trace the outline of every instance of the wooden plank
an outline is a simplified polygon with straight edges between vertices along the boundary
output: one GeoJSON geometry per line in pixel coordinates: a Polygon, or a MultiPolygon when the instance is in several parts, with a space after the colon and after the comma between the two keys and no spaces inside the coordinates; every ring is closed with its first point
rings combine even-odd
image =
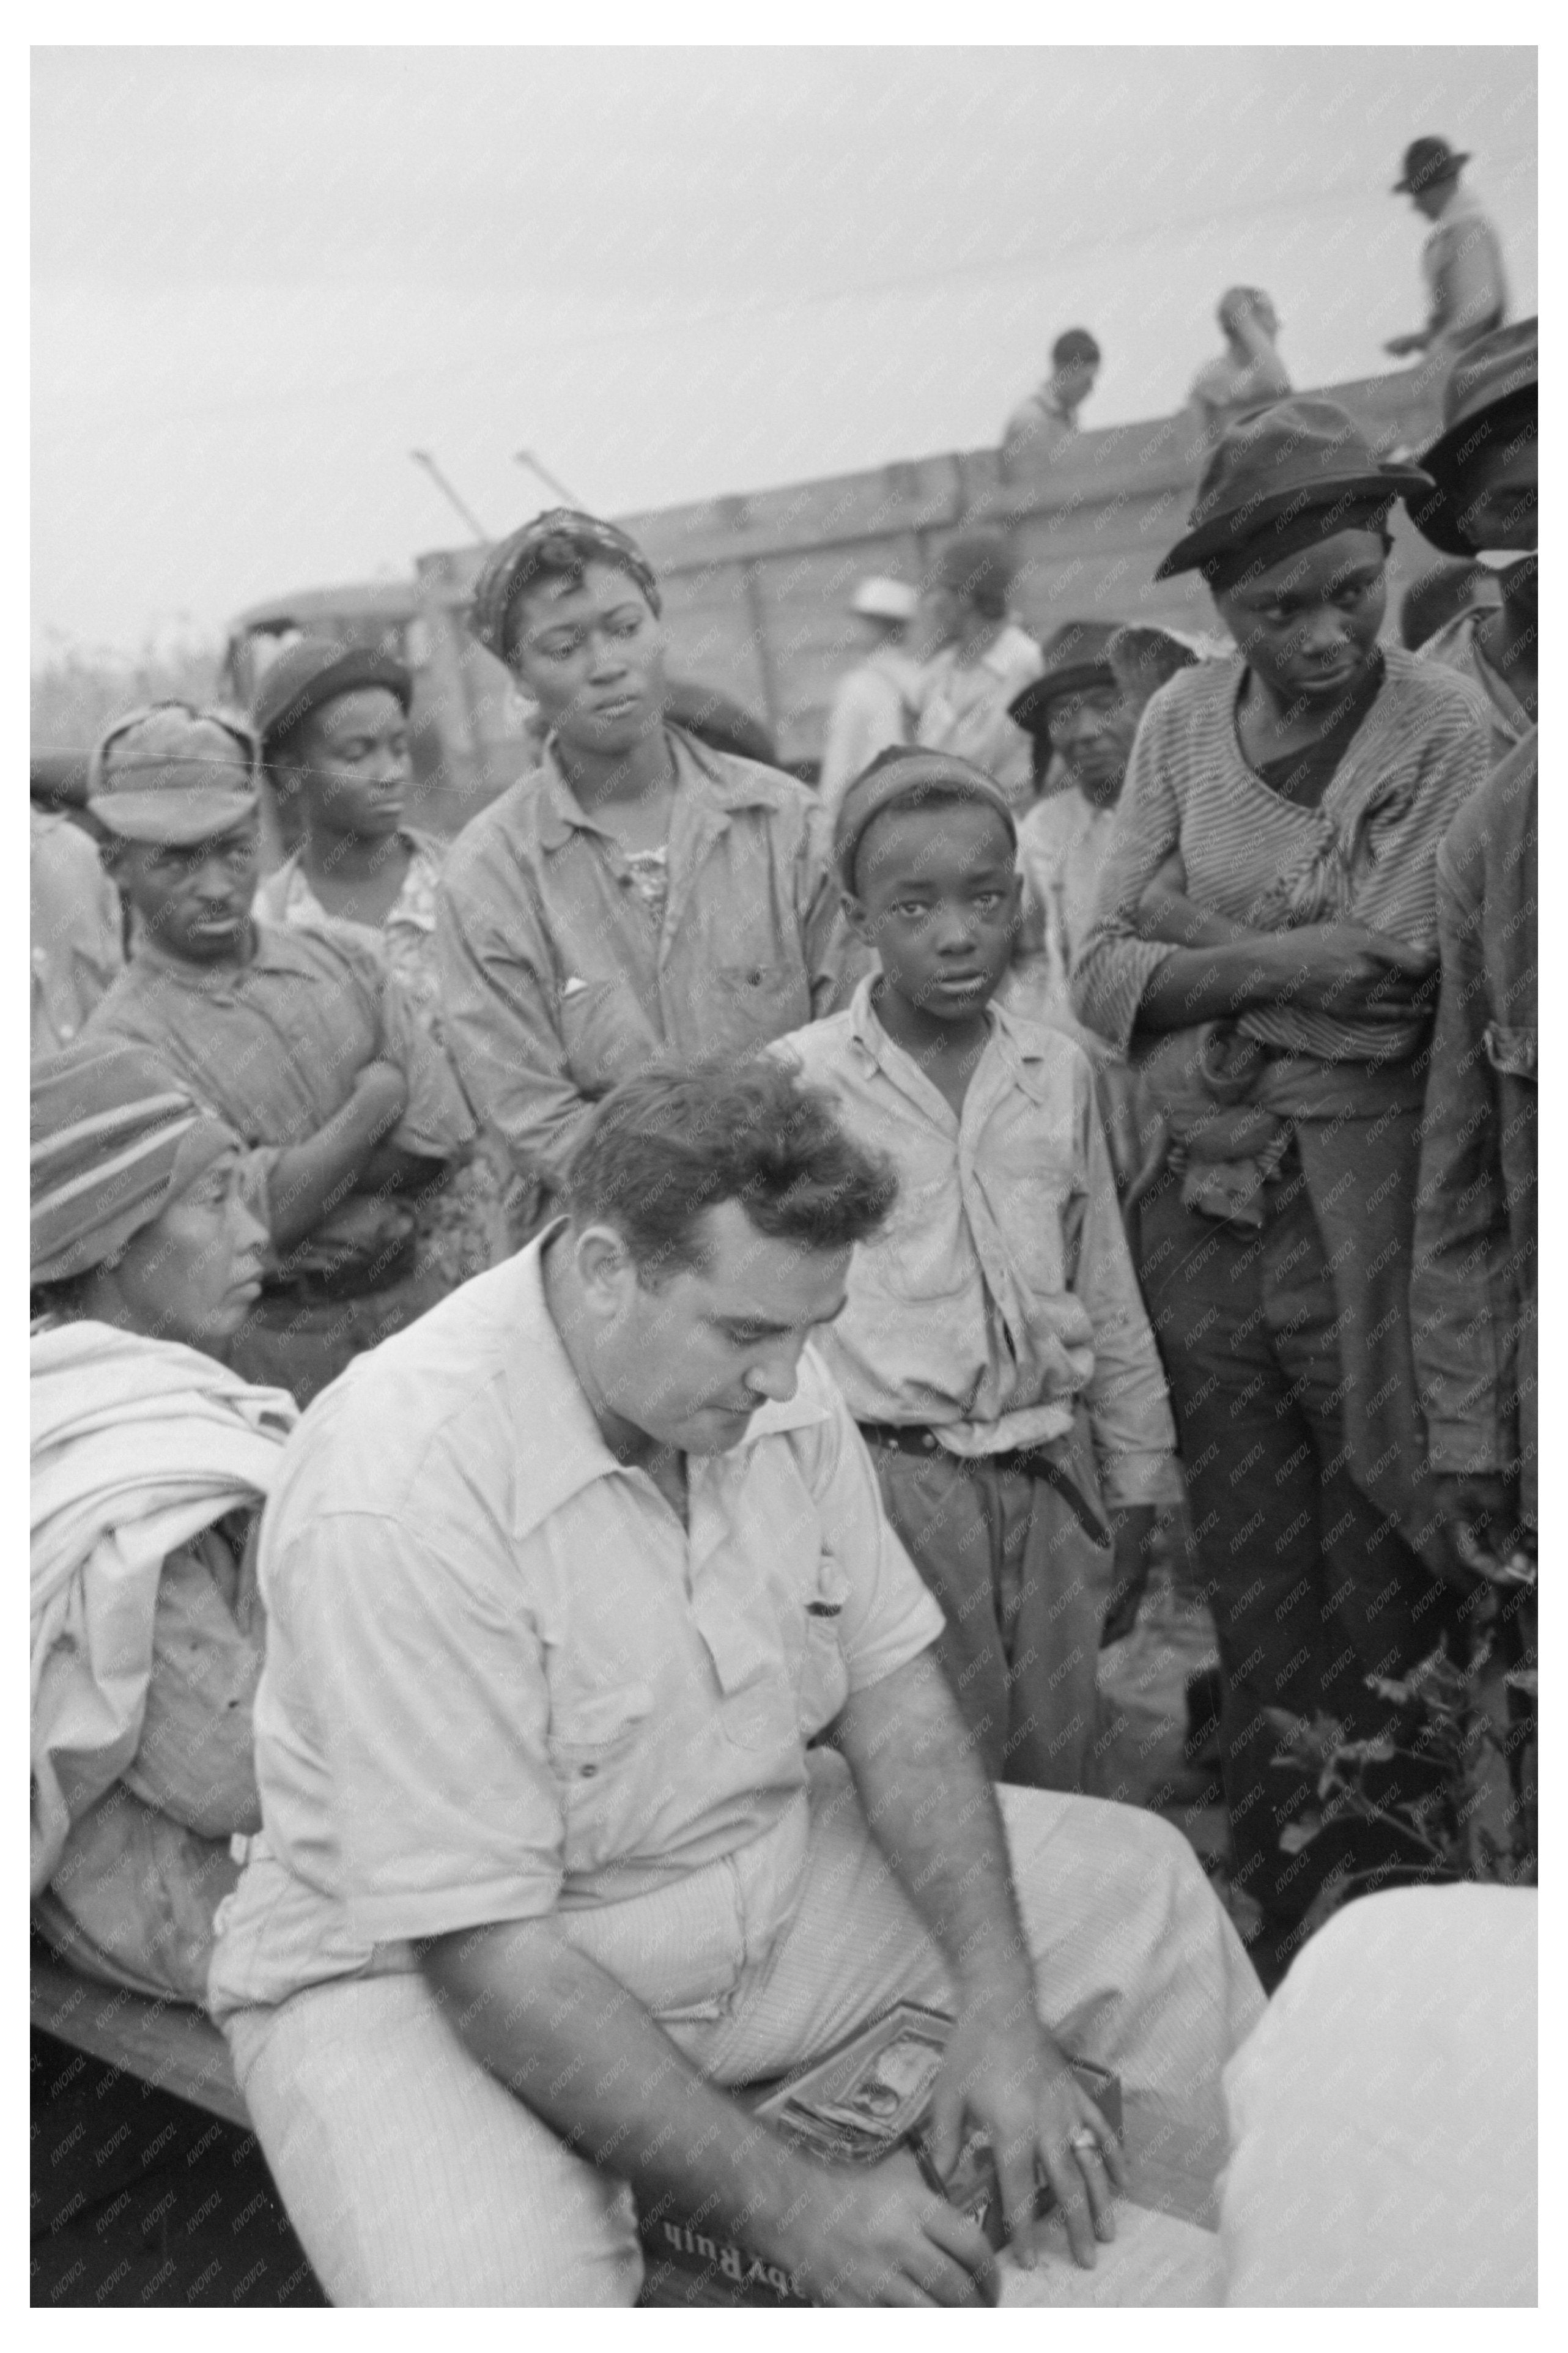
{"type": "Polygon", "coordinates": [[[57,1961],[33,1958],[30,1974],[30,2014],[33,2027],[247,2130],[249,2120],[233,2073],[227,2044],[217,2028],[201,2011],[173,2000],[161,2001],[93,1983],[57,1961]]]}

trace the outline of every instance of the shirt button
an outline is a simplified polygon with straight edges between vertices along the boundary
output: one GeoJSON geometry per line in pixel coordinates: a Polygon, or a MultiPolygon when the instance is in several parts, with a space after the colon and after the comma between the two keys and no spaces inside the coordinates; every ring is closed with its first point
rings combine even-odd
{"type": "Polygon", "coordinates": [[[580,1778],[591,1778],[597,1775],[599,1768],[596,1764],[588,1763],[583,1765],[579,1769],[580,1778]]]}

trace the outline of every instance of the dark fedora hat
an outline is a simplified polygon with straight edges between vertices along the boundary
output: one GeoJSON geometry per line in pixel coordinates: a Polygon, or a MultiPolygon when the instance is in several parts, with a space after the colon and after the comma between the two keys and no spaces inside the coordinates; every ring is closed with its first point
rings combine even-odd
{"type": "Polygon", "coordinates": [[[1406,495],[1404,502],[1414,522],[1430,543],[1448,554],[1469,554],[1474,543],[1462,529],[1466,470],[1483,449],[1493,448],[1536,415],[1538,396],[1538,319],[1533,317],[1493,331],[1471,344],[1453,367],[1443,392],[1443,431],[1421,456],[1420,462],[1436,487],[1425,498],[1406,495]]]}
{"type": "Polygon", "coordinates": [[[1045,669],[1009,703],[1009,716],[1028,733],[1043,734],[1046,732],[1050,704],[1058,696],[1094,685],[1116,685],[1116,678],[1107,655],[1107,649],[1119,624],[1114,621],[1078,619],[1063,622],[1041,645],[1045,669]]]}
{"type": "Polygon", "coordinates": [[[1415,194],[1426,186],[1455,177],[1464,164],[1470,160],[1468,152],[1453,151],[1444,138],[1433,134],[1414,139],[1404,153],[1402,177],[1393,185],[1392,193],[1415,194]]]}
{"type": "Polygon", "coordinates": [[[1156,581],[1207,567],[1217,559],[1234,559],[1242,549],[1266,564],[1273,545],[1280,557],[1295,550],[1285,543],[1299,517],[1324,508],[1345,511],[1349,529],[1352,512],[1430,488],[1430,478],[1415,467],[1378,460],[1367,438],[1347,411],[1331,402],[1310,396],[1284,399],[1228,427],[1209,456],[1189,518],[1189,532],[1167,554],[1153,575],[1156,581]]]}

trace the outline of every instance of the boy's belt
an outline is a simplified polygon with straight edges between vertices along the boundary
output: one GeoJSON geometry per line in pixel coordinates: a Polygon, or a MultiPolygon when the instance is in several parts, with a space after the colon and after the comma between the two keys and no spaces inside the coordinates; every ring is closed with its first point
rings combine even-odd
{"type": "Polygon", "coordinates": [[[1044,1446],[1024,1447],[976,1456],[961,1455],[941,1448],[935,1433],[926,1426],[861,1422],[858,1426],[866,1442],[927,1458],[939,1455],[947,1463],[968,1469],[990,1468],[1018,1472],[1048,1483],[1061,1494],[1090,1540],[1104,1548],[1111,1546],[1114,1538],[1103,1517],[1078,1483],[1044,1446]]]}

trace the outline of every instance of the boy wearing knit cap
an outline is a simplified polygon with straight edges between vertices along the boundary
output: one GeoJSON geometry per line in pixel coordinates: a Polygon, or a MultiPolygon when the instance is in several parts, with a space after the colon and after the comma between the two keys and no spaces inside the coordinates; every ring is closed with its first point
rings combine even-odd
{"type": "Polygon", "coordinates": [[[143,1046],[225,1120],[245,1143],[271,1245],[262,1293],[231,1345],[230,1361],[245,1377],[287,1388],[303,1404],[359,1354],[436,1303],[447,1287],[418,1248],[413,1201],[469,1149],[474,1127],[455,1080],[378,954],[344,931],[299,931],[253,921],[259,824],[256,739],[243,722],[171,702],[132,714],[109,730],[91,755],[88,805],[110,835],[109,870],[141,919],[132,959],[90,1016],[83,1036],[143,1046]]]}
{"type": "Polygon", "coordinates": [[[848,791],[834,841],[850,923],[882,961],[846,1011],[797,1033],[776,1048],[830,1093],[848,1132],[892,1155],[900,1177],[899,1201],[878,1239],[856,1250],[844,1313],[819,1339],[874,1457],[888,1516],[948,1616],[941,1653],[976,1746],[994,1778],[1065,1790],[1094,1786],[1098,1648],[1132,1622],[1155,1509],[1178,1498],[1166,1388],[1126,1247],[1087,1060],[1067,1036],[1012,1018],[992,1001],[1007,970],[1019,910],[1015,828],[1003,792],[964,760],[917,750],[885,754],[848,791]]]}

